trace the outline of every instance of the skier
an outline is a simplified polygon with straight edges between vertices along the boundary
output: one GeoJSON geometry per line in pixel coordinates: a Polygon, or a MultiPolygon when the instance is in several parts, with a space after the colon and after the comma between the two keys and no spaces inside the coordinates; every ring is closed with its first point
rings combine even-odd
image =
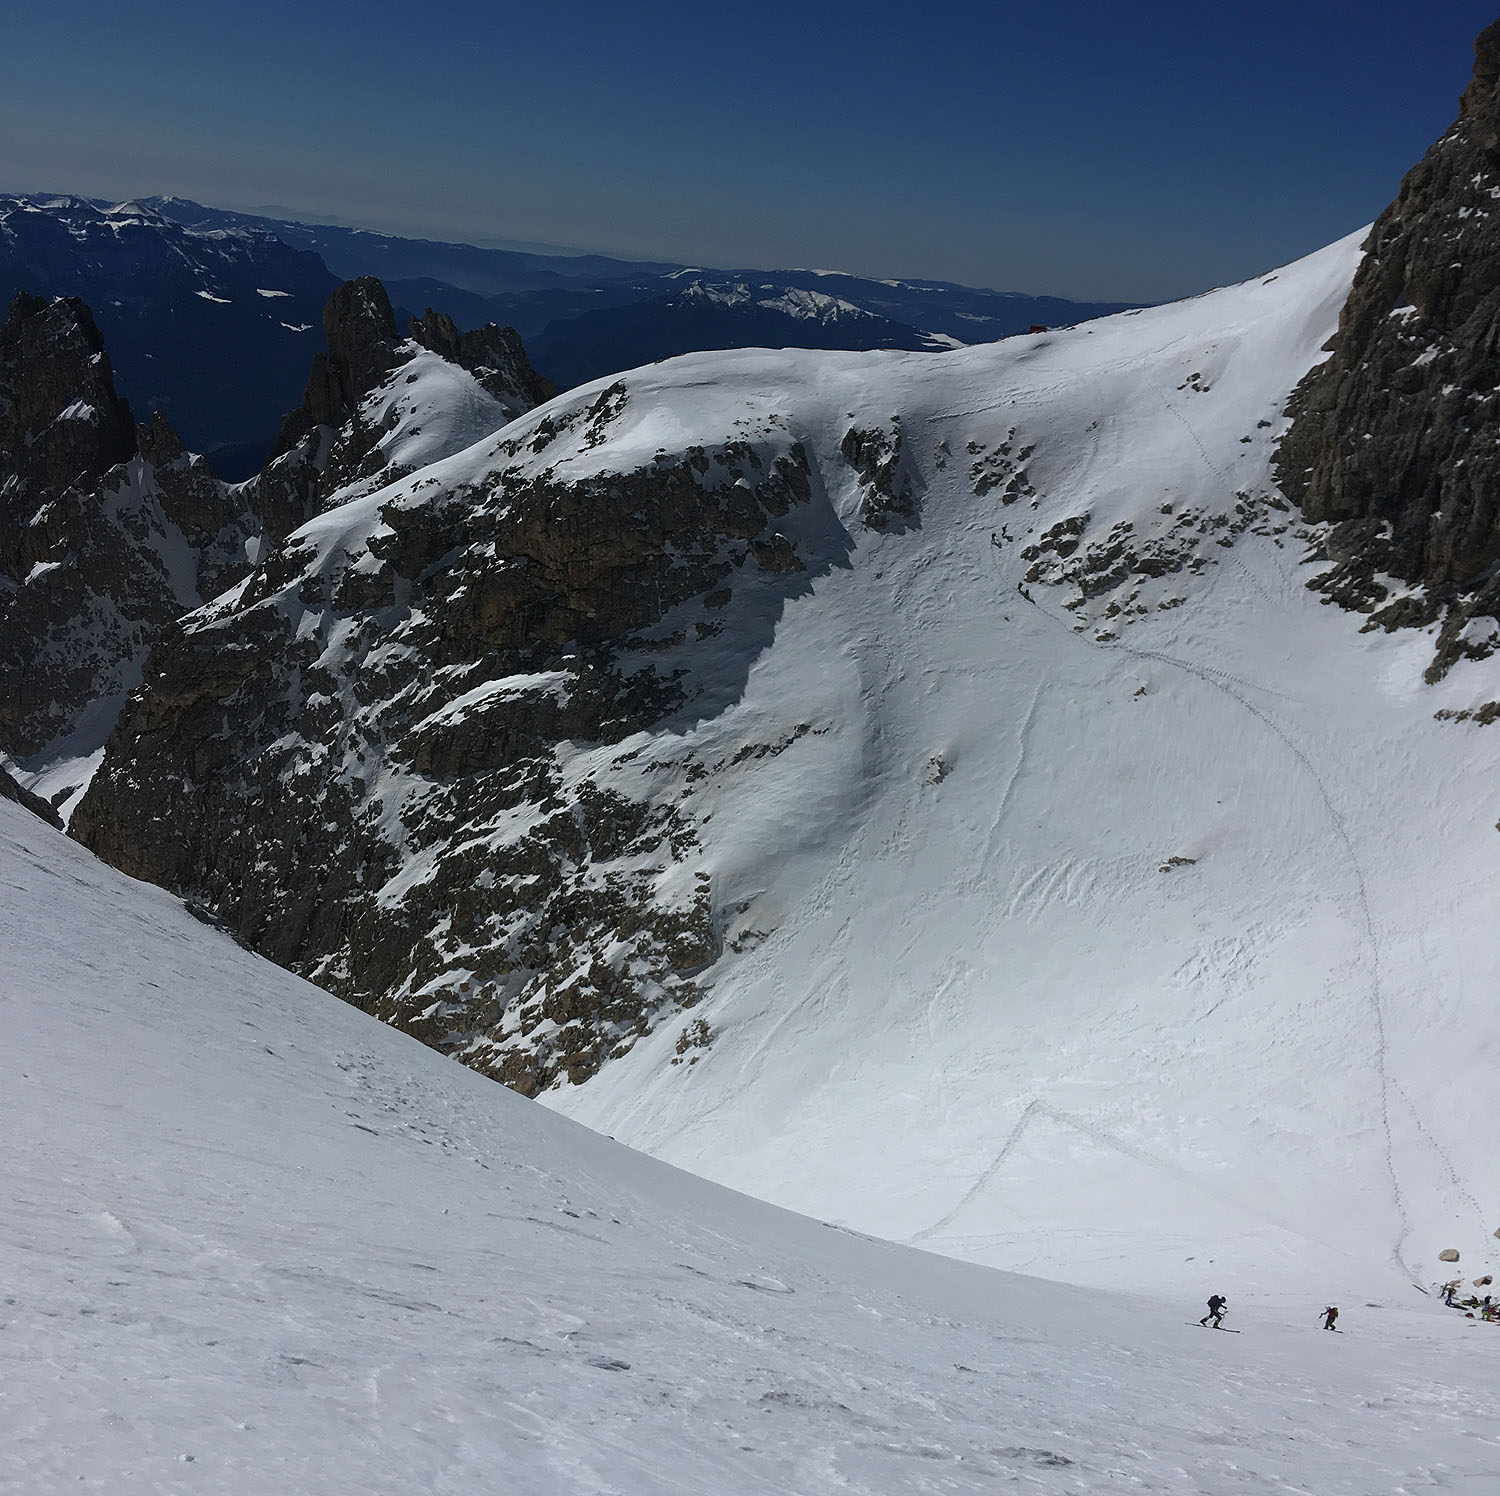
{"type": "Polygon", "coordinates": [[[1443,1303],[1449,1307],[1459,1307],[1454,1295],[1461,1285],[1461,1280],[1453,1280],[1443,1285],[1443,1303]]]}
{"type": "Polygon", "coordinates": [[[1339,1311],[1337,1307],[1329,1306],[1322,1311],[1323,1317],[1323,1328],[1326,1330],[1334,1330],[1339,1311]]]}
{"type": "Polygon", "coordinates": [[[1227,1309],[1227,1300],[1222,1296],[1216,1294],[1208,1299],[1207,1304],[1209,1314],[1199,1321],[1200,1325],[1208,1326],[1211,1319],[1213,1328],[1217,1329],[1221,1327],[1221,1322],[1227,1309]]]}

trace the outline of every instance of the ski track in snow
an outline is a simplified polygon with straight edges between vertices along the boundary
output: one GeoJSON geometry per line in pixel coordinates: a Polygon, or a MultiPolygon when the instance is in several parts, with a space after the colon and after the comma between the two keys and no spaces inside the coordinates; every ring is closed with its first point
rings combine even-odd
{"type": "MultiPolygon", "coordinates": [[[[1068,1113],[1038,1098],[1033,1098],[1023,1109],[1020,1116],[990,1163],[966,1193],[946,1215],[909,1238],[908,1244],[914,1246],[933,1239],[953,1225],[991,1183],[1037,1117],[1049,1119],[1075,1131],[1107,1149],[1147,1165],[1163,1175],[1176,1179],[1195,1192],[1235,1209],[1243,1208],[1232,1192],[1217,1189],[1198,1175],[1085,1119],[1068,1113]]],[[[1306,1235],[1305,1229],[1267,1216],[1272,1223],[1292,1236],[1306,1235]]]]}
{"type": "MultiPolygon", "coordinates": [[[[1420,1112],[1390,1076],[1384,1001],[1382,997],[1380,945],[1371,913],[1367,882],[1345,820],[1336,807],[1325,780],[1306,753],[1273,718],[1240,695],[1232,686],[1279,695],[1215,668],[1177,659],[1158,651],[1138,649],[1121,641],[1100,644],[1079,635],[1033,600],[1035,610],[1069,636],[1093,648],[1157,661],[1192,675],[1230,697],[1279,739],[1311,779],[1344,851],[1354,882],[1357,906],[1369,956],[1368,1002],[1374,1027],[1374,1069],[1378,1087],[1386,1169],[1401,1230],[1391,1250],[1391,1262],[1415,1286],[1421,1286],[1420,1277],[1402,1254],[1413,1227],[1396,1163],[1390,1116],[1390,1094],[1395,1089],[1458,1193],[1473,1210],[1477,1226],[1482,1230],[1484,1214],[1470,1191],[1463,1185],[1453,1164],[1422,1119],[1420,1112]]],[[[945,1220],[921,1235],[930,1237],[949,1222],[945,1220]]]]}
{"type": "MultiPolygon", "coordinates": [[[[1162,504],[1214,507],[1266,470],[1265,422],[1327,336],[1356,258],[1352,239],[1268,281],[1064,333],[940,356],[708,354],[631,373],[625,412],[599,446],[537,456],[576,476],[777,417],[818,459],[813,499],[779,523],[826,570],[784,608],[730,709],[673,731],[675,754],[782,742],[791,723],[818,725],[792,748],[697,788],[704,870],[760,938],[720,959],[699,1009],[715,1036],[694,1067],[673,1067],[670,1022],[585,1086],[528,1104],[243,953],[157,891],[120,879],[10,806],[0,806],[1,936],[0,1153],[0,1492],[468,1494],[495,1484],[533,1493],[929,1493],[1002,1489],[1347,1495],[1500,1487],[1500,1440],[1488,1429],[1500,1336],[1408,1292],[1436,1242],[1461,1231],[1466,1274],[1486,1268],[1494,1175],[1483,1142],[1493,983],[1491,827],[1470,825],[1493,756],[1482,728],[1432,726],[1431,709],[1483,699],[1494,672],[1468,666],[1438,691],[1419,687],[1421,639],[1373,639],[1289,585],[1284,554],[1250,535],[1144,597],[1183,608],[1126,622],[1131,643],[1094,640],[1029,596],[1047,628],[1019,611],[1016,551],[1061,517],[1160,535],[1162,504]],[[862,524],[843,434],[899,413],[923,508],[917,525],[878,536],[862,524]],[[994,458],[1002,429],[1035,454],[1031,504],[985,498],[957,450],[944,478],[921,443],[945,431],[994,458]],[[574,1127],[551,1107],[822,1218],[795,1217],[689,1177],[574,1127]],[[1158,1295],[1082,1291],[889,1245],[854,1227],[968,1256],[1158,1295]],[[1227,1288],[1244,1335],[1197,1336],[1200,1296],[1227,1288]],[[1348,1336],[1317,1331],[1315,1305],[1344,1302],[1348,1336]],[[1169,397],[1194,367],[1213,389],[1169,397]],[[1271,557],[1283,597],[1250,565],[1271,557]],[[1148,679],[1095,662],[1135,659],[1148,679]]],[[[376,493],[311,528],[322,558],[366,535],[383,499],[376,493]]],[[[447,456],[422,484],[478,482],[495,453],[491,442],[447,456]]]]}
{"type": "Polygon", "coordinates": [[[1226,473],[1212,458],[1200,437],[1197,428],[1169,398],[1164,392],[1157,391],[1164,407],[1185,430],[1207,469],[1228,489],[1232,489],[1232,485],[1226,473]]]}
{"type": "Polygon", "coordinates": [[[1003,789],[987,839],[983,864],[988,867],[997,853],[997,841],[1017,785],[1025,765],[1028,740],[1046,684],[1045,680],[1039,680],[1033,691],[1017,735],[1015,763],[1003,789]]]}

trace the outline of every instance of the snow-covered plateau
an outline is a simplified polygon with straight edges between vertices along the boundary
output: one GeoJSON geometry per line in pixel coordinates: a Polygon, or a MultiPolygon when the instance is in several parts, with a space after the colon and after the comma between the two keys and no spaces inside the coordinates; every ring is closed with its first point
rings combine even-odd
{"type": "Polygon", "coordinates": [[[1500,1337],[1410,1292],[1345,1305],[1343,1336],[1318,1329],[1318,1302],[1241,1308],[1215,1268],[1189,1268],[1171,1301],[1060,1287],[881,1242],[750,1200],[619,1146],[517,1096],[243,951],[161,891],[122,877],[24,811],[0,802],[0,935],[8,955],[0,996],[0,1182],[0,1490],[11,1496],[97,1490],[113,1496],[550,1494],[1032,1492],[1313,1493],[1317,1496],[1500,1489],[1500,1447],[1491,1416],[1500,1337]],[[1199,1300],[1213,1286],[1230,1293],[1235,1336],[1198,1329],[1199,1300]]]}

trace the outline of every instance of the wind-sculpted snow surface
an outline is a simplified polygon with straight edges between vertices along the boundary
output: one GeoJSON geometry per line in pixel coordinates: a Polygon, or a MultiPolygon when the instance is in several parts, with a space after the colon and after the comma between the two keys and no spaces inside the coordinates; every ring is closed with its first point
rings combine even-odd
{"type": "Polygon", "coordinates": [[[1223,1284],[1215,1268],[1194,1268],[1175,1303],[1076,1291],[882,1243],[746,1199],[618,1146],[483,1080],[241,950],[160,891],[120,877],[18,807],[0,802],[0,945],[6,957],[0,992],[0,1187],[7,1204],[0,1230],[0,1492],[25,1496],[69,1490],[124,1496],[400,1496],[504,1490],[536,1495],[895,1496],[1004,1490],[1144,1493],[1480,1491],[1500,1476],[1500,1447],[1488,1420],[1500,1339],[1419,1298],[1345,1307],[1342,1337],[1317,1328],[1317,1296],[1290,1308],[1229,1295],[1237,1337],[1197,1328],[1202,1298],[1223,1284]]]}
{"type": "Polygon", "coordinates": [[[1425,686],[1422,639],[1372,638],[1305,588],[1322,543],[1278,494],[1269,465],[1288,393],[1322,354],[1359,257],[1357,235],[1297,265],[1190,302],[946,355],[745,353],[687,357],[559,398],[482,443],[326,513],[154,658],[73,827],[108,859],[210,905],[254,946],[460,1058],[649,1151],[755,1194],[980,1261],[1102,1283],[1179,1285],[1207,1269],[1236,1283],[1413,1293],[1448,1244],[1488,1266],[1500,1176],[1482,1124],[1499,959],[1488,916],[1496,844],[1492,741],[1478,721],[1434,721],[1500,695],[1483,660],[1425,686]]]}

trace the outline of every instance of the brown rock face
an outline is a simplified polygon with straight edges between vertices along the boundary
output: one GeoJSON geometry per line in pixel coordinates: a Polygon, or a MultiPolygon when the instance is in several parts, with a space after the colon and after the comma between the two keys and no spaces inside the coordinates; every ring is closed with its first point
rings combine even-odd
{"type": "Polygon", "coordinates": [[[695,855],[697,832],[685,804],[653,802],[642,790],[657,769],[620,745],[635,731],[734,694],[774,630],[781,606],[836,556],[803,556],[777,526],[795,531],[816,491],[805,449],[777,429],[570,481],[556,465],[600,445],[630,399],[623,383],[530,425],[524,436],[498,440],[483,478],[445,490],[419,475],[328,552],[297,541],[265,562],[236,598],[201,612],[155,650],[70,829],[114,865],[206,905],[249,946],[527,1094],[565,1079],[582,1079],[655,1023],[698,1000],[693,975],[719,953],[706,876],[662,878],[695,855]],[[567,769],[578,745],[592,745],[611,765],[581,776],[567,769]],[[701,681],[694,676],[695,647],[714,651],[701,681]]]}
{"type": "Polygon", "coordinates": [[[1277,457],[1280,485],[1311,520],[1339,522],[1329,551],[1336,567],[1328,589],[1354,607],[1377,609],[1388,593],[1373,575],[1382,571],[1428,587],[1431,601],[1411,615],[1410,598],[1386,623],[1430,622],[1444,601],[1465,595],[1487,613],[1499,602],[1489,575],[1500,557],[1500,27],[1499,21],[1478,36],[1473,80],[1461,99],[1458,119],[1403,181],[1398,197],[1376,221],[1328,359],[1303,379],[1289,408],[1295,418],[1277,457]]]}

